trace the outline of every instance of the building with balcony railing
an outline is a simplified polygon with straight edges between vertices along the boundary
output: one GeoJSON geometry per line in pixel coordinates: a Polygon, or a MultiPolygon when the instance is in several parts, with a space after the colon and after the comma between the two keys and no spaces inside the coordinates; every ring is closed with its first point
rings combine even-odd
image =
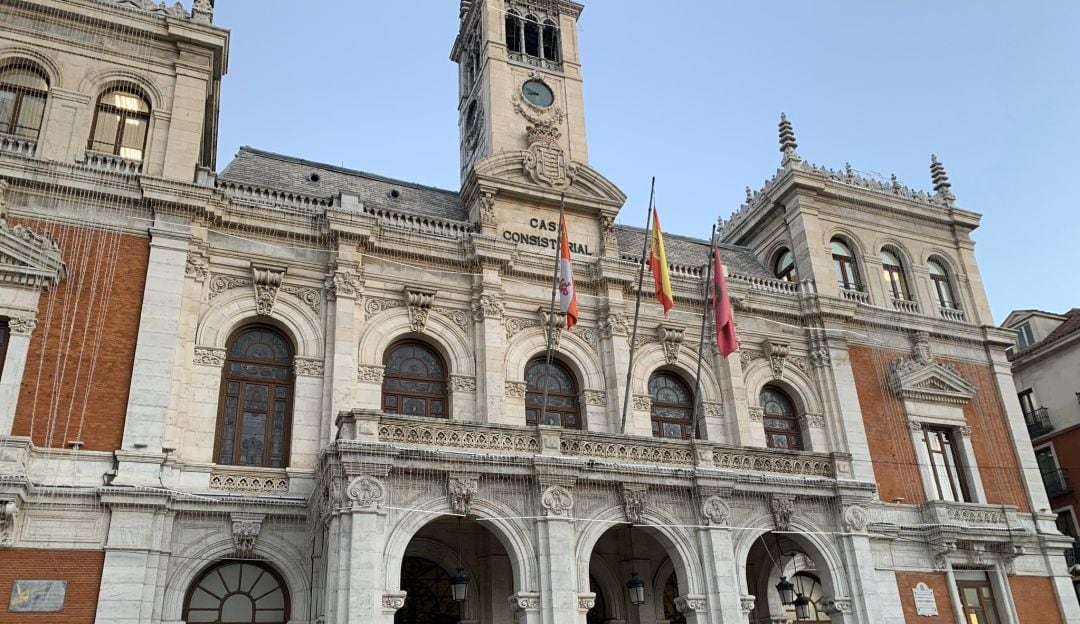
{"type": "Polygon", "coordinates": [[[616,223],[627,197],[587,162],[577,22],[582,6],[568,0],[463,0],[452,55],[460,70],[461,188],[453,192],[245,146],[219,173],[214,160],[218,98],[227,67],[229,31],[212,24],[213,2],[194,0],[190,9],[142,0],[0,1],[0,87],[29,105],[4,110],[0,155],[0,600],[0,622],[207,623],[312,624],[446,622],[538,624],[645,622],[916,622],[930,612],[954,622],[991,607],[1006,622],[1076,622],[1080,615],[1060,552],[1072,544],[1048,512],[1046,484],[1061,490],[1066,471],[1024,443],[1028,423],[1012,397],[1004,351],[1013,338],[992,323],[970,238],[981,217],[958,206],[942,163],[930,157],[929,191],[802,159],[791,122],[781,115],[779,169],[718,227],[740,349],[721,356],[706,323],[710,240],[666,234],[675,308],[665,315],[638,280],[646,232],[616,223]],[[560,208],[564,202],[580,310],[577,325],[549,308],[560,208]]]}

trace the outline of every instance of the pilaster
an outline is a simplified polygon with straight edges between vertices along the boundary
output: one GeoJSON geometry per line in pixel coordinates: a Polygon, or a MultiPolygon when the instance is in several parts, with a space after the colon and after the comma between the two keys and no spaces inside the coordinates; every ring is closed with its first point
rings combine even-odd
{"type": "Polygon", "coordinates": [[[32,333],[36,326],[35,318],[28,316],[9,318],[8,324],[9,334],[5,359],[0,364],[3,374],[0,378],[0,436],[11,436],[17,403],[32,333]]]}
{"type": "Polygon", "coordinates": [[[321,447],[333,441],[336,435],[334,420],[337,414],[356,407],[358,372],[357,352],[358,348],[358,327],[357,302],[363,289],[362,270],[359,263],[361,258],[354,247],[342,245],[338,251],[338,261],[335,269],[327,278],[328,306],[329,310],[325,351],[328,355],[328,383],[324,385],[324,400],[330,409],[323,409],[323,421],[321,429],[321,447]]]}
{"type": "Polygon", "coordinates": [[[536,523],[540,578],[540,622],[547,624],[563,624],[577,621],[579,616],[576,574],[577,563],[570,545],[575,543],[575,524],[573,520],[573,499],[572,486],[552,483],[543,490],[541,498],[544,515],[536,523]]]}
{"type": "Polygon", "coordinates": [[[505,332],[503,324],[504,305],[499,272],[496,268],[484,267],[477,279],[472,306],[475,331],[474,336],[477,363],[483,363],[482,374],[477,377],[477,397],[484,397],[485,401],[476,405],[476,421],[495,424],[519,424],[521,416],[516,413],[510,415],[504,407],[505,365],[505,332]]]}

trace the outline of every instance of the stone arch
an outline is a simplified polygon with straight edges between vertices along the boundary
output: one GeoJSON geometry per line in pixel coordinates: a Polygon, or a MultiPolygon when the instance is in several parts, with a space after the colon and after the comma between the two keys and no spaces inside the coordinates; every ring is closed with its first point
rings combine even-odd
{"type": "MultiPolygon", "coordinates": [[[[592,348],[580,337],[564,329],[561,333],[558,352],[574,374],[578,376],[579,389],[605,389],[606,385],[601,364],[592,348]]],[[[505,373],[507,381],[523,381],[527,364],[538,354],[543,354],[547,347],[546,331],[540,327],[532,327],[520,332],[508,346],[505,358],[505,373]]]]}
{"type": "MultiPolygon", "coordinates": [[[[535,568],[536,556],[529,527],[521,521],[511,520],[522,515],[519,511],[499,502],[482,498],[473,498],[470,504],[470,514],[496,537],[506,551],[511,564],[515,591],[523,591],[539,585],[539,577],[535,568]]],[[[383,555],[384,591],[395,591],[399,589],[402,560],[410,543],[422,528],[442,516],[452,515],[448,498],[444,496],[439,496],[408,510],[399,512],[387,538],[383,555]]]]}
{"type": "Polygon", "coordinates": [[[382,365],[384,355],[391,344],[403,338],[414,337],[426,342],[438,350],[445,360],[450,374],[474,376],[476,368],[472,347],[462,335],[457,327],[439,314],[429,314],[424,333],[413,332],[408,310],[402,307],[378,313],[378,322],[365,322],[359,342],[358,361],[361,365],[382,365]]]}
{"type": "MultiPolygon", "coordinates": [[[[625,591],[624,581],[614,569],[603,558],[591,558],[589,565],[589,575],[597,580],[607,601],[605,606],[611,619],[618,620],[628,619],[625,610],[625,600],[620,600],[625,591]],[[600,574],[593,574],[595,569],[600,574]]],[[[587,583],[589,578],[584,579],[587,583]]]]}
{"type": "MultiPolygon", "coordinates": [[[[791,518],[789,531],[783,533],[784,538],[789,539],[795,543],[818,564],[817,571],[824,590],[831,596],[850,596],[848,579],[846,575],[842,557],[821,527],[799,514],[796,508],[796,514],[791,518]]],[[[763,514],[744,524],[745,530],[737,532],[733,548],[741,595],[749,592],[746,573],[751,549],[758,539],[775,530],[775,521],[771,514],[763,514]]]]}
{"type": "MultiPolygon", "coordinates": [[[[659,370],[668,370],[676,373],[688,386],[693,392],[695,385],[693,381],[697,366],[697,359],[693,353],[695,349],[680,348],[676,364],[668,364],[661,345],[654,343],[643,346],[635,356],[633,372],[631,376],[633,380],[632,393],[643,395],[648,394],[648,381],[653,373],[659,370]]],[[[702,367],[702,383],[700,388],[703,400],[709,402],[720,402],[722,398],[720,391],[720,382],[712,367],[711,354],[707,354],[702,367]]]]}
{"type": "MultiPolygon", "coordinates": [[[[643,530],[659,542],[669,557],[684,593],[705,593],[704,577],[693,536],[685,528],[686,523],[656,508],[648,507],[642,512],[642,523],[634,527],[638,530],[643,530]]],[[[588,573],[593,551],[602,536],[616,525],[627,523],[623,506],[612,506],[587,519],[584,530],[578,533],[574,551],[578,562],[577,580],[579,592],[587,592],[588,573]]]]}
{"type": "Polygon", "coordinates": [[[775,379],[767,358],[752,361],[744,367],[744,382],[750,404],[756,406],[762,389],[767,385],[772,385],[780,388],[785,391],[794,404],[797,411],[803,414],[810,413],[819,414],[823,413],[823,405],[817,394],[813,381],[807,375],[791,362],[786,363],[782,379],[775,379]]]}
{"type": "MultiPolygon", "coordinates": [[[[186,552],[174,553],[170,560],[170,569],[166,580],[162,610],[164,621],[181,621],[185,598],[192,583],[206,568],[234,555],[235,549],[231,534],[226,530],[216,531],[208,539],[196,543],[186,552]]],[[[295,552],[290,541],[267,531],[265,524],[256,543],[252,558],[262,560],[271,565],[282,578],[290,595],[292,613],[289,617],[302,618],[308,613],[309,581],[303,570],[311,564],[301,553],[295,552]]]]}
{"type": "MultiPolygon", "coordinates": [[[[420,537],[413,537],[407,544],[401,556],[401,561],[407,556],[422,557],[438,565],[451,576],[455,573],[456,568],[461,567],[470,579],[478,579],[477,574],[466,561],[459,558],[457,552],[451,548],[437,541],[420,537]]],[[[475,602],[478,592],[470,591],[461,611],[464,620],[469,620],[471,614],[475,614],[477,610],[475,602]]],[[[395,587],[399,589],[401,572],[400,560],[396,577],[398,581],[395,587]]]]}
{"type": "Polygon", "coordinates": [[[279,295],[271,316],[257,315],[255,299],[252,292],[246,288],[240,287],[217,296],[203,314],[196,331],[196,345],[204,347],[226,348],[226,342],[236,329],[249,322],[260,321],[274,324],[284,331],[293,342],[297,357],[322,359],[324,343],[319,321],[309,308],[285,294],[279,295]]]}
{"type": "Polygon", "coordinates": [[[860,270],[865,269],[861,261],[863,256],[866,252],[866,248],[861,239],[854,231],[842,226],[834,226],[825,232],[823,239],[823,244],[827,250],[833,239],[838,238],[850,246],[853,254],[857,260],[860,260],[860,270]]]}
{"type": "Polygon", "coordinates": [[[96,107],[98,99],[103,92],[110,87],[127,84],[137,86],[149,101],[152,113],[164,109],[164,98],[162,92],[152,80],[141,74],[121,69],[112,68],[86,77],[80,82],[79,91],[91,95],[91,106],[96,107]]]}
{"type": "Polygon", "coordinates": [[[13,45],[0,48],[0,67],[5,67],[15,61],[21,60],[30,62],[46,74],[50,91],[63,88],[63,75],[58,65],[53,59],[36,49],[24,46],[13,45]]]}
{"type": "Polygon", "coordinates": [[[782,251],[786,250],[791,251],[794,255],[796,251],[787,239],[778,239],[767,246],[761,256],[761,260],[771,278],[776,278],[774,271],[776,262],[779,258],[782,251]]]}

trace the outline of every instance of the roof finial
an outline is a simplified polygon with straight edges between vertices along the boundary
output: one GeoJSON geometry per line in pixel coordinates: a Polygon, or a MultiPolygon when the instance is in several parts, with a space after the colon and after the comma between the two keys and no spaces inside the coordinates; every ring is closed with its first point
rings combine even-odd
{"type": "Polygon", "coordinates": [[[955,200],[955,196],[951,193],[951,185],[948,176],[942,163],[937,159],[936,155],[932,154],[930,167],[932,182],[935,193],[948,203],[955,200]]]}
{"type": "Polygon", "coordinates": [[[798,145],[792,125],[788,120],[785,113],[782,112],[779,127],[779,132],[780,150],[783,154],[782,161],[782,165],[786,165],[790,162],[802,162],[796,150],[798,145]]]}
{"type": "Polygon", "coordinates": [[[472,0],[460,0],[459,18],[463,20],[469,12],[472,4],[472,0]]]}
{"type": "Polygon", "coordinates": [[[745,188],[745,202],[748,206],[752,202],[753,198],[753,194],[751,189],[748,185],[745,188]]]}

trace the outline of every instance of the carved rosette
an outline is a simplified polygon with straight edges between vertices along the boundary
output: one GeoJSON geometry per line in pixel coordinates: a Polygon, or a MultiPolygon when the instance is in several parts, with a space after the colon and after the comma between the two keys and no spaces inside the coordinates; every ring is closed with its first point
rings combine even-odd
{"type": "Polygon", "coordinates": [[[382,608],[385,614],[394,613],[403,607],[408,593],[404,591],[393,591],[391,592],[384,592],[382,596],[382,608]]]}
{"type": "Polygon", "coordinates": [[[411,330],[422,334],[425,330],[429,313],[433,306],[435,295],[435,291],[427,291],[406,287],[405,292],[406,304],[408,308],[411,330]]]}
{"type": "Polygon", "coordinates": [[[18,513],[18,507],[14,501],[4,501],[0,503],[0,547],[9,547],[13,545],[14,541],[14,531],[15,523],[18,513]]]}
{"type": "Polygon", "coordinates": [[[324,363],[322,359],[306,358],[301,358],[297,357],[294,361],[294,374],[298,376],[322,376],[324,373],[324,363]]]}
{"type": "Polygon", "coordinates": [[[346,490],[346,494],[356,507],[369,509],[378,507],[385,501],[387,490],[385,482],[371,475],[361,475],[351,480],[346,490]]]}
{"type": "Polygon", "coordinates": [[[285,270],[252,267],[252,281],[255,290],[256,308],[256,313],[265,316],[271,316],[278,292],[282,285],[285,274],[285,270]]]}
{"type": "Polygon", "coordinates": [[[358,366],[358,381],[365,382],[372,382],[382,384],[385,371],[385,366],[363,365],[358,366]]]}
{"type": "Polygon", "coordinates": [[[794,511],[794,496],[788,495],[773,494],[770,500],[770,506],[774,520],[775,526],[778,531],[789,531],[791,527],[791,522],[794,511]]]}
{"type": "Polygon", "coordinates": [[[641,485],[624,485],[622,494],[624,505],[624,512],[628,521],[632,524],[641,524],[647,503],[647,486],[641,485]]]}
{"type": "Polygon", "coordinates": [[[525,382],[511,381],[506,381],[504,385],[504,396],[510,398],[517,398],[524,399],[527,391],[527,386],[525,382]]]}
{"type": "Polygon", "coordinates": [[[253,555],[261,529],[264,516],[256,514],[234,514],[231,519],[232,537],[235,555],[242,557],[249,557],[253,555]]]}
{"type": "Polygon", "coordinates": [[[222,367],[226,358],[226,350],[210,347],[195,347],[193,361],[195,364],[209,366],[222,367]]]}
{"type": "Polygon", "coordinates": [[[484,294],[473,302],[473,316],[474,320],[479,321],[486,319],[500,319],[503,317],[504,305],[500,298],[495,295],[484,294]]]}
{"type": "Polygon", "coordinates": [[[476,392],[476,378],[472,376],[458,375],[450,375],[450,387],[453,392],[476,392]]]}
{"type": "Polygon", "coordinates": [[[867,512],[861,505],[849,505],[844,509],[842,522],[846,532],[862,532],[866,529],[869,519],[867,512]]]}
{"type": "Polygon", "coordinates": [[[731,515],[730,507],[719,495],[711,495],[702,503],[701,512],[707,526],[727,526],[731,515]]]}
{"type": "Polygon", "coordinates": [[[8,320],[8,328],[12,334],[16,335],[27,336],[31,335],[37,324],[36,319],[28,317],[13,317],[8,320]]]}
{"type": "Polygon", "coordinates": [[[447,484],[449,503],[452,513],[464,516],[468,514],[472,499],[478,492],[478,477],[474,475],[451,475],[447,484]]]}
{"type": "Polygon", "coordinates": [[[562,517],[567,517],[572,510],[574,499],[569,489],[559,485],[552,485],[545,489],[541,498],[541,502],[545,516],[562,517]]]}
{"type": "Polygon", "coordinates": [[[748,409],[750,420],[754,422],[763,422],[764,412],[763,407],[759,406],[749,406],[748,409]]]}

